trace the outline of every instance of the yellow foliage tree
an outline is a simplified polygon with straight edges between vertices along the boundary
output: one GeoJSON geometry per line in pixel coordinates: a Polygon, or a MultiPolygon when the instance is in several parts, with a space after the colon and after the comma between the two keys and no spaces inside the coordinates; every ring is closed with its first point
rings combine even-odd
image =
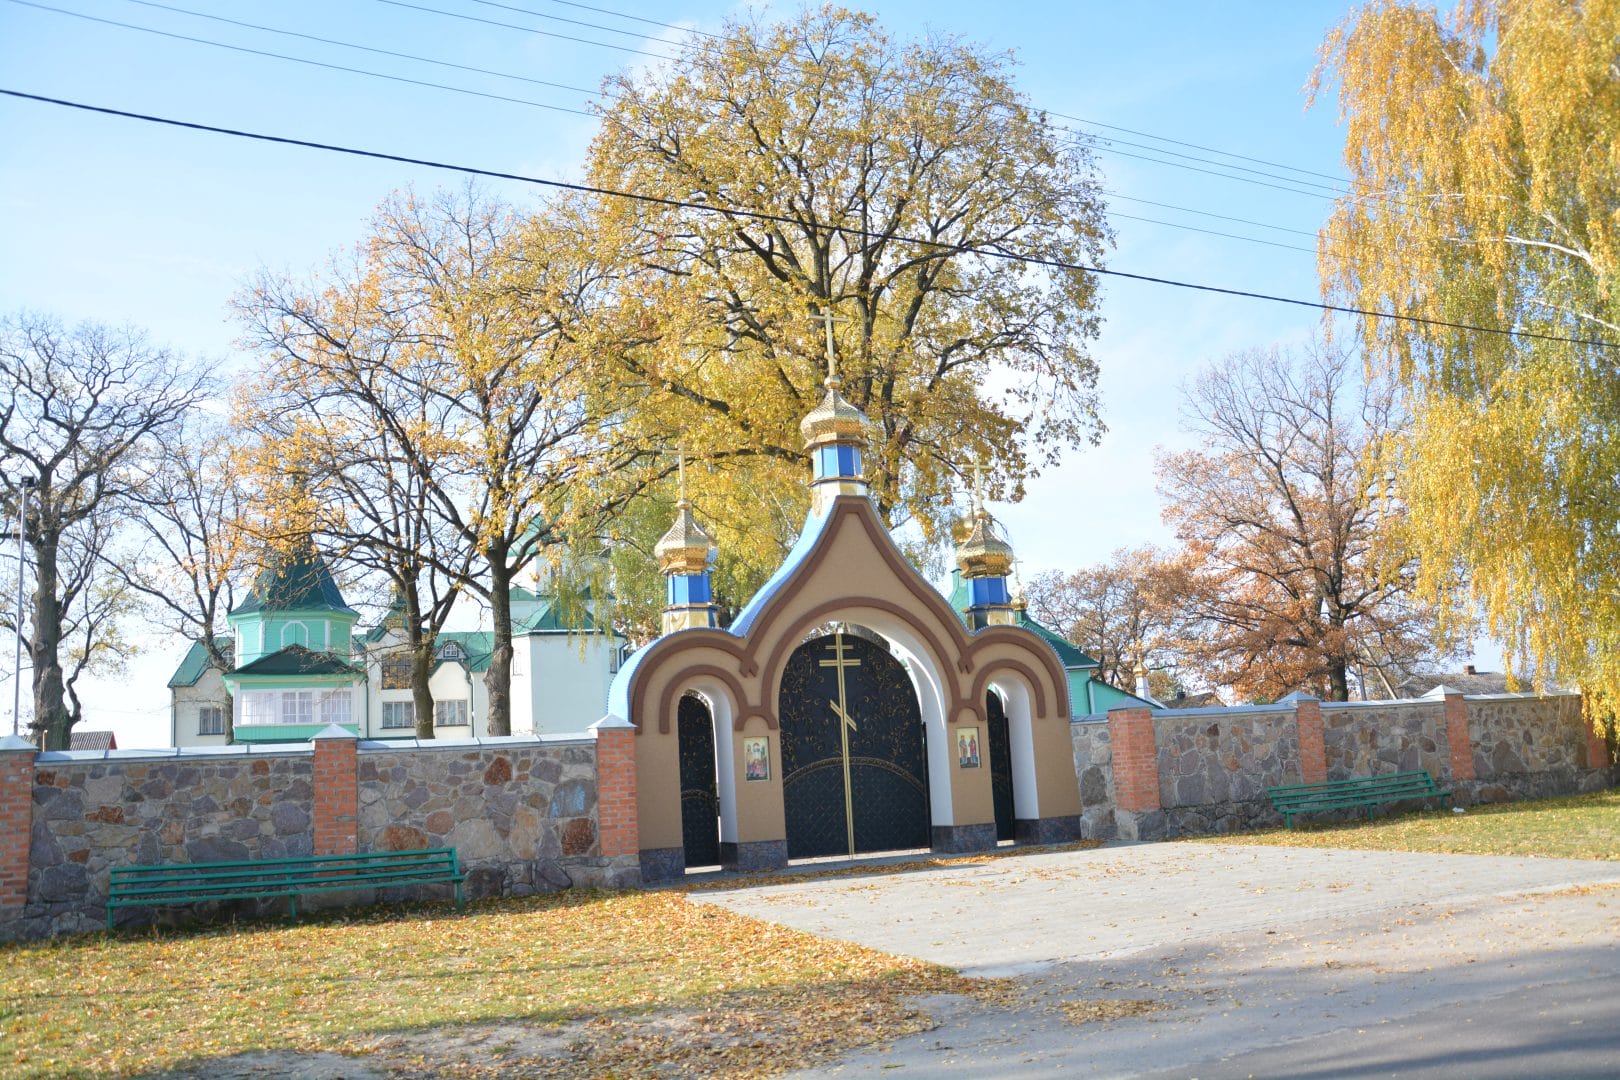
{"type": "Polygon", "coordinates": [[[1312,97],[1336,85],[1352,185],[1322,233],[1320,262],[1325,292],[1365,308],[1514,331],[1514,336],[1367,318],[1359,328],[1371,358],[1400,372],[1416,422],[1411,434],[1392,445],[1428,587],[1437,592],[1459,567],[1466,572],[1493,633],[1508,643],[1509,661],[1530,660],[1538,679],[1581,685],[1595,717],[1612,714],[1620,699],[1620,241],[1620,82],[1615,69],[1620,12],[1617,0],[1467,0],[1448,19],[1427,7],[1381,0],[1354,13],[1324,41],[1312,97]]]}
{"type": "Polygon", "coordinates": [[[797,423],[820,400],[827,359],[822,313],[832,313],[845,395],[874,421],[865,466],[877,508],[892,525],[914,520],[930,543],[947,534],[960,467],[978,452],[1011,488],[1062,450],[1096,438],[1095,365],[1085,348],[1098,329],[1096,277],[1085,273],[1019,265],[986,252],[1096,265],[1109,238],[1088,153],[1060,137],[1013,86],[1009,58],[949,39],[896,43],[867,16],[826,7],[779,24],[735,23],[690,50],[678,67],[613,77],[588,166],[592,183],[692,205],[608,199],[596,209],[601,260],[624,268],[626,280],[615,311],[625,347],[616,360],[641,401],[632,422],[654,433],[674,433],[714,471],[693,494],[708,500],[722,553],[722,577],[741,565],[744,593],[770,572],[803,516],[806,463],[797,423]]]}

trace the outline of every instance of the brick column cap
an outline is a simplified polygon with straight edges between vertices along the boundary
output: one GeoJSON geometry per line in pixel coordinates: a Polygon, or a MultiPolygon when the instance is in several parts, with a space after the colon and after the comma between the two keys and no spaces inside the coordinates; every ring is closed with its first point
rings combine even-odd
{"type": "Polygon", "coordinates": [[[1443,698],[1452,696],[1463,697],[1462,691],[1443,684],[1438,684],[1429,691],[1421,695],[1421,699],[1443,698]]]}
{"type": "Polygon", "coordinates": [[[1313,702],[1320,701],[1319,698],[1305,690],[1297,690],[1279,699],[1277,704],[1296,704],[1302,702],[1313,702]]]}
{"type": "Polygon", "coordinates": [[[590,731],[597,732],[627,730],[632,731],[637,730],[636,725],[621,717],[610,713],[588,727],[590,731]]]}
{"type": "Polygon", "coordinates": [[[312,742],[331,740],[345,740],[358,742],[358,737],[355,733],[340,725],[334,723],[329,725],[311,737],[312,742]]]}
{"type": "Polygon", "coordinates": [[[20,753],[24,752],[38,754],[38,748],[35,744],[20,736],[14,735],[7,735],[0,738],[0,752],[11,752],[20,753]]]}

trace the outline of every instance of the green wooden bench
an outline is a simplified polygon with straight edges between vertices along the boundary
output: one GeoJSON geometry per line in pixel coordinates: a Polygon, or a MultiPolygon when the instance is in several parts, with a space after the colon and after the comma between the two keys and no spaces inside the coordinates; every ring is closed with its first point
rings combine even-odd
{"type": "Polygon", "coordinates": [[[298,896],[310,893],[437,882],[454,883],[458,910],[462,905],[462,873],[453,848],[219,862],[118,867],[111,869],[106,922],[111,931],[116,910],[123,907],[161,905],[286,896],[290,902],[290,917],[296,918],[298,896]]]}
{"type": "Polygon", "coordinates": [[[1440,789],[1427,771],[1416,771],[1338,781],[1267,788],[1267,794],[1274,808],[1284,816],[1286,827],[1291,828],[1293,815],[1316,811],[1352,807],[1365,806],[1370,821],[1375,807],[1389,803],[1411,799],[1439,798],[1445,807],[1452,792],[1440,789]]]}

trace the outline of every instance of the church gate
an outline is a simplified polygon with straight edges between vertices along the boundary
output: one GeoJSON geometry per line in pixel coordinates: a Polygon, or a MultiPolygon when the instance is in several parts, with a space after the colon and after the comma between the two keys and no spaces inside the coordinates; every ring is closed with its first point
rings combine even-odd
{"type": "Polygon", "coordinates": [[[905,668],[883,645],[841,630],[808,640],[794,651],[783,670],[779,703],[787,856],[801,858],[929,847],[930,821],[924,727],[914,689],[905,668]]]}
{"type": "Polygon", "coordinates": [[[685,863],[687,867],[716,865],[720,863],[718,798],[714,730],[709,708],[697,695],[688,693],[680,699],[677,714],[682,835],[685,863]]]}
{"type": "Polygon", "coordinates": [[[1012,755],[1009,720],[999,694],[992,690],[986,693],[986,729],[997,842],[1016,839],[1015,809],[1012,755]]]}

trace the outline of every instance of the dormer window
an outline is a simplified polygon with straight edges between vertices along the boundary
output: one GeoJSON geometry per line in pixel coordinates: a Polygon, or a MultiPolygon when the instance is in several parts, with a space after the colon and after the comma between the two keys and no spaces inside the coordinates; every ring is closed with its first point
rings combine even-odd
{"type": "Polygon", "coordinates": [[[446,642],[440,647],[439,654],[440,659],[458,661],[464,659],[465,654],[460,644],[455,642],[446,642]]]}

